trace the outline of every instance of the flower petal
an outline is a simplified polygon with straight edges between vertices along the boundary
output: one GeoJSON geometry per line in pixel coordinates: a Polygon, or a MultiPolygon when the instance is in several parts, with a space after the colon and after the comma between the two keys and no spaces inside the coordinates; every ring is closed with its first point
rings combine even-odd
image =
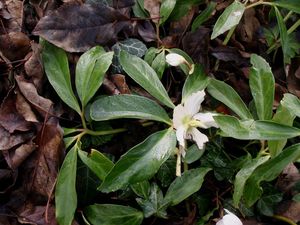
{"type": "Polygon", "coordinates": [[[185,147],[186,143],[185,145],[186,132],[186,128],[183,126],[179,126],[176,130],[176,136],[179,143],[179,145],[183,146],[184,149],[186,146],[185,147]]]}
{"type": "Polygon", "coordinates": [[[189,115],[188,114],[188,113],[183,105],[179,104],[181,105],[177,105],[174,109],[173,114],[173,125],[175,129],[176,129],[183,124],[183,118],[189,115]]]}
{"type": "Polygon", "coordinates": [[[203,102],[205,94],[204,90],[193,93],[189,96],[184,103],[184,106],[190,115],[194,115],[199,111],[201,107],[201,103],[203,102]]]}
{"type": "Polygon", "coordinates": [[[226,213],[229,213],[223,217],[221,221],[223,221],[223,224],[226,225],[243,225],[243,224],[239,218],[234,214],[229,211],[230,210],[224,209],[226,213]]]}
{"type": "Polygon", "coordinates": [[[204,148],[204,144],[209,141],[207,136],[199,131],[197,128],[190,128],[188,131],[188,136],[187,138],[191,139],[196,142],[197,145],[199,149],[203,149],[204,148]]]}
{"type": "Polygon", "coordinates": [[[166,62],[172,66],[179,66],[181,64],[186,63],[186,59],[182,56],[178,54],[174,53],[169,53],[171,54],[166,55],[166,62]]]}
{"type": "Polygon", "coordinates": [[[213,117],[214,116],[218,115],[214,113],[212,113],[206,112],[208,113],[198,113],[192,117],[194,118],[192,119],[195,119],[201,122],[201,124],[203,124],[203,126],[201,126],[201,127],[206,129],[211,127],[215,127],[217,128],[219,127],[215,121],[213,117]]]}

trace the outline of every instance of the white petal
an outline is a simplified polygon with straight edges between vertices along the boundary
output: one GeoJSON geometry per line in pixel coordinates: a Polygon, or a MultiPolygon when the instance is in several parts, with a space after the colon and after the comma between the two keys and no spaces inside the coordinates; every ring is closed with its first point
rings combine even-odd
{"type": "Polygon", "coordinates": [[[202,126],[201,127],[206,129],[210,127],[214,127],[218,128],[218,126],[213,117],[214,116],[218,115],[214,113],[210,113],[209,112],[205,113],[198,113],[192,117],[194,118],[192,119],[195,119],[199,121],[204,125],[202,126]]]}
{"type": "Polygon", "coordinates": [[[186,63],[186,59],[182,56],[178,54],[174,53],[169,53],[171,54],[166,55],[166,62],[172,66],[179,66],[181,64],[186,63]]]}
{"type": "Polygon", "coordinates": [[[179,145],[183,146],[184,148],[186,147],[185,144],[186,132],[186,128],[183,126],[179,126],[176,130],[176,136],[179,143],[179,145]]]}
{"type": "Polygon", "coordinates": [[[239,218],[234,214],[229,211],[230,210],[224,209],[226,213],[229,213],[223,217],[222,220],[224,225],[243,225],[243,224],[239,218]]]}
{"type": "Polygon", "coordinates": [[[197,128],[190,128],[188,131],[189,139],[191,139],[196,142],[197,145],[199,149],[203,149],[204,148],[204,144],[209,141],[207,136],[199,131],[197,128]]]}
{"type": "Polygon", "coordinates": [[[175,129],[176,129],[183,124],[183,118],[187,116],[188,116],[188,112],[186,111],[185,107],[180,104],[181,105],[177,105],[174,109],[173,114],[173,125],[175,129]]]}
{"type": "Polygon", "coordinates": [[[201,103],[203,102],[205,94],[204,90],[193,93],[189,96],[184,103],[184,106],[189,113],[190,115],[194,115],[199,111],[201,107],[201,103]]]}

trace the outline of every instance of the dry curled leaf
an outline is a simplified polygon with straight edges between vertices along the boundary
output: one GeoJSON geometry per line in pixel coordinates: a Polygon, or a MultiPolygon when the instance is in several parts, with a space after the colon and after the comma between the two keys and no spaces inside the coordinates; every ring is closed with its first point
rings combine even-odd
{"type": "Polygon", "coordinates": [[[57,10],[42,18],[34,29],[33,34],[38,35],[50,42],[67,51],[72,52],[83,52],[96,45],[104,45],[116,42],[118,33],[123,30],[130,29],[131,25],[129,18],[128,18],[113,8],[100,4],[96,5],[82,4],[65,4],[57,10]]]}
{"type": "Polygon", "coordinates": [[[149,12],[153,22],[155,23],[159,23],[160,11],[160,0],[144,0],[144,8],[149,12]]]}
{"type": "Polygon", "coordinates": [[[30,131],[24,132],[18,132],[11,134],[1,126],[0,127],[0,150],[8,150],[14,147],[27,141],[33,137],[33,132],[28,132],[30,131]]]}

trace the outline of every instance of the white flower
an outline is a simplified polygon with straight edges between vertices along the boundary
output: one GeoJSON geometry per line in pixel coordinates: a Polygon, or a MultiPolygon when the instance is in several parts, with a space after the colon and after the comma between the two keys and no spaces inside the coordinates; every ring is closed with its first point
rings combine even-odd
{"type": "Polygon", "coordinates": [[[216,225],[243,225],[243,224],[239,218],[234,214],[229,211],[230,210],[224,209],[227,214],[224,216],[223,217],[221,220],[216,223],[216,225]]]}
{"type": "Polygon", "coordinates": [[[194,71],[194,64],[187,63],[189,62],[182,56],[176,53],[168,53],[170,54],[166,55],[166,62],[172,66],[178,66],[182,64],[184,64],[188,66],[189,70],[189,74],[192,74],[194,71]]]}
{"type": "MultiPolygon", "coordinates": [[[[212,127],[218,127],[216,123],[213,118],[216,114],[208,112],[204,113],[205,112],[198,112],[201,108],[201,104],[204,99],[205,93],[203,90],[192,94],[187,98],[185,102],[176,106],[173,113],[173,125],[176,130],[176,136],[180,146],[184,149],[186,148],[186,139],[190,139],[194,141],[197,145],[199,149],[203,149],[206,142],[208,142],[208,137],[197,129],[197,127],[206,129],[212,127]]],[[[182,153],[184,157],[184,151],[180,153],[182,153]]]]}
{"type": "Polygon", "coordinates": [[[187,63],[186,59],[182,56],[178,54],[174,53],[169,53],[171,54],[166,55],[166,62],[172,66],[178,66],[182,64],[187,63]]]}

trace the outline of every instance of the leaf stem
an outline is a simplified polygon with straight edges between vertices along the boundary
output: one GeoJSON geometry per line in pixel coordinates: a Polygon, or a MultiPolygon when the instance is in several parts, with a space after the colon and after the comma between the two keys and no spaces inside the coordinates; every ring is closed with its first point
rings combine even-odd
{"type": "Polygon", "coordinates": [[[264,0],[260,0],[260,1],[254,3],[247,6],[246,5],[246,9],[247,9],[260,5],[268,5],[273,6],[274,4],[270,2],[265,2],[264,0]]]}
{"type": "Polygon", "coordinates": [[[87,127],[84,114],[84,107],[82,106],[81,114],[80,115],[82,123],[83,128],[86,129],[87,127]]]}
{"type": "Polygon", "coordinates": [[[177,154],[176,169],[176,176],[179,177],[181,176],[181,150],[182,146],[179,146],[179,149],[177,149],[177,154]]]}
{"type": "Polygon", "coordinates": [[[236,28],[236,26],[235,26],[231,28],[227,34],[223,42],[223,46],[224,44],[226,46],[228,43],[236,28]]]}
{"type": "Polygon", "coordinates": [[[278,215],[273,215],[272,217],[278,220],[282,221],[291,225],[297,225],[297,224],[293,222],[293,221],[288,218],[278,215]]]}
{"type": "Polygon", "coordinates": [[[94,136],[108,135],[113,134],[119,133],[127,131],[127,129],[125,128],[120,128],[111,130],[99,131],[95,131],[85,128],[87,129],[83,129],[83,133],[86,134],[88,134],[94,136]]]}
{"type": "Polygon", "coordinates": [[[288,34],[290,34],[297,29],[300,25],[300,19],[298,19],[287,31],[288,34]]]}

